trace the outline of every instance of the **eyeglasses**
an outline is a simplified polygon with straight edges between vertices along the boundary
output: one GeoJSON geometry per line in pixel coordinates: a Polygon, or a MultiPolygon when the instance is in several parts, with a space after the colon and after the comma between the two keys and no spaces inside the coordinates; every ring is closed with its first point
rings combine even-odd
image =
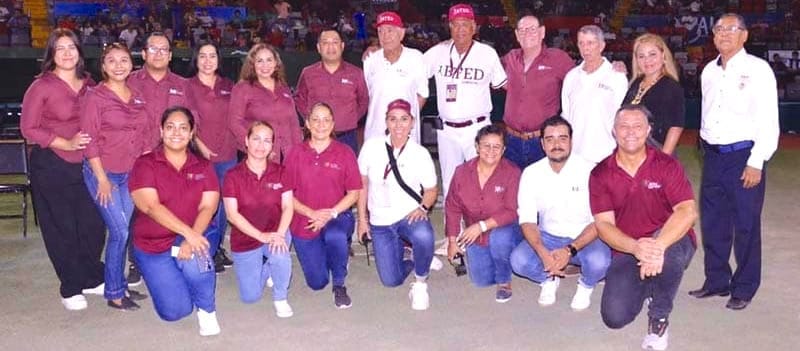
{"type": "Polygon", "coordinates": [[[741,31],[746,31],[746,28],[741,27],[737,25],[730,25],[726,26],[719,25],[712,27],[712,31],[714,34],[729,33],[735,33],[741,31]]]}
{"type": "Polygon", "coordinates": [[[501,151],[504,149],[504,145],[498,144],[479,144],[479,148],[486,151],[501,151]]]}
{"type": "Polygon", "coordinates": [[[533,34],[537,32],[539,28],[539,26],[531,26],[523,28],[521,27],[516,29],[517,32],[523,34],[533,34]]]}
{"type": "Polygon", "coordinates": [[[166,47],[148,47],[147,49],[148,53],[153,54],[160,54],[164,55],[169,53],[170,52],[170,48],[166,47]]]}

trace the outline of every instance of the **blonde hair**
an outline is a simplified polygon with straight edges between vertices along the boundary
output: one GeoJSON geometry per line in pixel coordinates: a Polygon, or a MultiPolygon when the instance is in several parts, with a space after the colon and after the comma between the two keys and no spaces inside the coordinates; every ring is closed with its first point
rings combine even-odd
{"type": "Polygon", "coordinates": [[[674,58],[671,52],[664,41],[661,36],[649,33],[645,33],[636,39],[633,46],[632,61],[632,75],[631,82],[632,82],[644,75],[639,66],[637,57],[637,53],[640,47],[645,44],[649,44],[654,45],[657,49],[663,53],[664,58],[664,62],[661,73],[676,81],[679,81],[679,77],[674,58]]]}
{"type": "Polygon", "coordinates": [[[271,45],[264,43],[257,43],[249,51],[242,66],[239,77],[239,81],[247,81],[254,84],[258,79],[255,69],[255,65],[256,55],[262,50],[267,50],[271,52],[275,58],[276,64],[272,77],[277,82],[286,85],[287,83],[284,65],[277,50],[271,45]]]}

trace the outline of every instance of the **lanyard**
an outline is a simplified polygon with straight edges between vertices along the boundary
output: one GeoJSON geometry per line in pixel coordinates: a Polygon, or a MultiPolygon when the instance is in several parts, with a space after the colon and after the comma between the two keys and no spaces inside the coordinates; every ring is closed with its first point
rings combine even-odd
{"type": "Polygon", "coordinates": [[[473,48],[474,41],[470,43],[470,45],[456,68],[454,70],[453,68],[452,53],[455,45],[454,43],[451,45],[449,58],[450,62],[449,63],[449,67],[451,70],[451,79],[460,70],[463,64],[471,50],[472,46],[473,48]]]}
{"type": "MultiPolygon", "coordinates": [[[[385,168],[384,175],[383,177],[384,181],[387,180],[388,175],[391,171],[391,163],[387,163],[386,167],[385,168]]],[[[397,156],[398,157],[401,155],[405,148],[408,143],[408,141],[407,140],[401,148],[397,156]]]]}

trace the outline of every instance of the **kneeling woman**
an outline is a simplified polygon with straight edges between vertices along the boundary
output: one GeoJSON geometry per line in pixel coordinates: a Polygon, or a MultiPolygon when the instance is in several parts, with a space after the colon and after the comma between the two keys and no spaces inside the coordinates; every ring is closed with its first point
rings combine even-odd
{"type": "Polygon", "coordinates": [[[363,241],[365,236],[372,237],[377,270],[381,281],[386,287],[400,286],[411,271],[415,271],[415,281],[411,285],[410,297],[413,310],[425,310],[430,306],[426,283],[433,257],[434,231],[428,217],[428,211],[435,202],[437,195],[437,177],[433,162],[427,149],[413,141],[409,136],[415,122],[410,103],[401,99],[389,103],[386,118],[388,136],[369,139],[363,146],[358,161],[364,187],[358,203],[358,237],[363,241]],[[404,241],[412,245],[413,259],[404,259],[404,241]]]}
{"type": "Polygon", "coordinates": [[[475,139],[475,145],[478,156],[458,167],[455,171],[445,203],[445,231],[449,241],[448,256],[451,261],[460,250],[459,246],[466,246],[466,253],[469,277],[474,285],[481,287],[497,284],[496,301],[502,303],[507,302],[511,297],[511,278],[510,253],[523,239],[520,227],[517,223],[517,195],[520,177],[520,170],[503,156],[505,146],[503,130],[493,125],[488,125],[479,130],[475,139]],[[461,229],[462,218],[466,227],[461,229]]]}
{"type": "Polygon", "coordinates": [[[209,256],[209,243],[203,234],[216,211],[219,200],[218,181],[212,164],[189,150],[189,145],[194,133],[194,118],[190,111],[183,107],[171,107],[164,112],[161,119],[161,133],[162,145],[137,160],[130,175],[129,186],[137,212],[133,222],[133,233],[134,257],[145,279],[157,313],[163,320],[174,321],[190,315],[196,306],[201,336],[214,335],[220,332],[215,313],[215,287],[216,279],[212,260],[209,256]]]}
{"type": "Polygon", "coordinates": [[[227,218],[233,225],[231,236],[231,245],[241,300],[246,303],[254,303],[261,299],[265,285],[272,285],[273,301],[277,316],[283,318],[291,317],[293,312],[287,300],[292,262],[288,249],[291,243],[291,236],[288,229],[293,213],[293,195],[291,181],[283,166],[267,160],[273,151],[274,139],[274,130],[267,122],[256,121],[249,127],[245,142],[247,157],[228,172],[225,178],[222,193],[227,218]]]}

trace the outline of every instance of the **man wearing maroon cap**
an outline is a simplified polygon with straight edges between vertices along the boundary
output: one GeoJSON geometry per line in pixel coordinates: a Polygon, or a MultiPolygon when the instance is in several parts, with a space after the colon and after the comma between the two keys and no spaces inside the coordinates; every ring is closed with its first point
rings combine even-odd
{"type": "Polygon", "coordinates": [[[545,119],[558,114],[561,104],[560,99],[562,85],[566,75],[575,65],[567,53],[559,49],[546,47],[543,43],[546,31],[544,24],[535,15],[523,15],[518,21],[515,34],[521,48],[512,50],[501,59],[508,75],[507,93],[505,105],[504,116],[508,138],[505,156],[522,169],[539,160],[545,156],[540,143],[540,129],[545,119]]]}
{"type": "Polygon", "coordinates": [[[472,6],[464,4],[456,4],[450,8],[448,13],[449,25],[452,40],[444,41],[425,52],[425,60],[428,78],[435,77],[437,93],[437,106],[443,125],[437,134],[438,152],[442,174],[444,194],[446,198],[450,182],[457,167],[465,161],[477,156],[473,142],[478,130],[490,123],[490,115],[492,108],[490,88],[502,88],[506,83],[506,75],[495,50],[491,46],[472,40],[476,30],[475,16],[472,6]]]}
{"type": "Polygon", "coordinates": [[[668,343],[668,319],[678,287],[695,251],[695,237],[692,227],[698,216],[692,188],[678,160],[646,144],[651,128],[648,122],[652,115],[644,105],[624,105],[616,114],[613,130],[618,149],[593,169],[589,181],[590,205],[600,237],[615,251],[606,275],[606,284],[602,295],[601,315],[608,328],[619,329],[632,322],[640,312],[646,299],[650,298],[648,332],[642,343],[642,349],[666,350],[668,343]]]}
{"type": "MultiPolygon", "coordinates": [[[[419,113],[429,94],[427,77],[425,71],[422,53],[416,49],[405,47],[401,44],[405,34],[404,25],[400,16],[394,12],[388,11],[377,15],[377,30],[381,48],[368,56],[363,63],[364,74],[369,92],[369,106],[364,133],[364,140],[385,135],[386,131],[385,117],[389,103],[397,99],[403,99],[411,104],[412,115],[419,117],[419,113]]],[[[418,122],[411,131],[411,136],[414,141],[420,143],[420,130],[418,122]]]]}

